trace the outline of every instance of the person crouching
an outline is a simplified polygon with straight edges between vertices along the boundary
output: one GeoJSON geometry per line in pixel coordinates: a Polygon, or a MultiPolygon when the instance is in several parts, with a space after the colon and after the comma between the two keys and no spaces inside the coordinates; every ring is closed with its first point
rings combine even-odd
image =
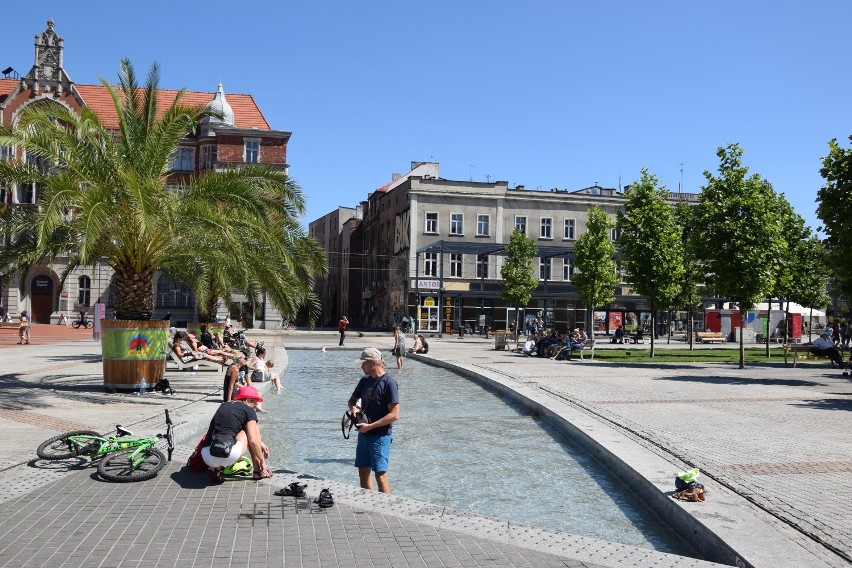
{"type": "Polygon", "coordinates": [[[273,473],[267,467],[266,460],[269,456],[269,449],[262,441],[257,419],[256,408],[263,400],[256,388],[252,386],[243,386],[237,392],[232,401],[222,403],[211,420],[201,452],[202,459],[208,467],[211,480],[217,484],[224,482],[222,468],[235,464],[248,450],[254,467],[253,479],[258,480],[272,477],[273,473]]]}

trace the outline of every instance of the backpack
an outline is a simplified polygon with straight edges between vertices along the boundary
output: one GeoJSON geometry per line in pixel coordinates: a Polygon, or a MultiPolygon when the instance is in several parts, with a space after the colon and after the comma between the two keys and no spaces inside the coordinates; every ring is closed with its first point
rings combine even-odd
{"type": "Polygon", "coordinates": [[[206,440],[206,433],[200,441],[190,456],[187,462],[187,467],[190,471],[198,473],[206,470],[207,466],[201,455],[201,450],[206,440]]]}
{"type": "Polygon", "coordinates": [[[164,394],[169,394],[174,395],[176,391],[170,386],[168,379],[161,379],[154,385],[154,392],[161,392],[164,394]]]}

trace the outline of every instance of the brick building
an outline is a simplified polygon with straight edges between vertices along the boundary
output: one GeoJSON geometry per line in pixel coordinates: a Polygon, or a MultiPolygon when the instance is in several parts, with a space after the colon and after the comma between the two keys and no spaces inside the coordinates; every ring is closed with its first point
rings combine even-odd
{"type": "MultiPolygon", "coordinates": [[[[226,94],[220,83],[216,92],[186,91],[181,102],[190,105],[206,105],[221,112],[223,119],[205,119],[195,133],[186,135],[175,155],[167,184],[178,186],[184,177],[210,170],[238,167],[242,164],[262,164],[286,170],[287,146],[292,133],[271,128],[251,94],[226,94]]],[[[85,107],[94,110],[105,127],[117,128],[118,122],[111,96],[103,85],[78,84],[72,80],[64,65],[64,40],[54,29],[54,22],[49,19],[46,29],[35,37],[35,60],[30,70],[22,77],[9,66],[0,80],[0,125],[6,128],[14,127],[21,110],[32,103],[49,101],[78,113],[85,107]]],[[[88,310],[95,303],[105,303],[108,315],[114,299],[111,288],[112,270],[104,265],[75,269],[67,279],[63,288],[59,288],[59,275],[65,267],[61,261],[53,266],[45,264],[35,267],[27,274],[17,275],[0,293],[0,301],[13,313],[29,310],[35,323],[46,323],[58,320],[63,313],[76,313],[80,308],[88,310]]],[[[155,280],[155,319],[170,311],[176,324],[197,319],[197,309],[193,295],[187,287],[160,274],[155,280]]],[[[39,200],[39,186],[27,184],[0,188],[0,199],[6,207],[36,207],[39,200]]],[[[241,310],[260,325],[265,321],[280,323],[280,316],[263,302],[257,306],[245,302],[232,308],[233,314],[241,310]]],[[[18,148],[0,147],[0,159],[39,162],[18,148]]],[[[180,91],[161,89],[159,95],[160,108],[166,108],[180,91]]],[[[229,308],[222,306],[219,314],[224,316],[229,308]]]]}

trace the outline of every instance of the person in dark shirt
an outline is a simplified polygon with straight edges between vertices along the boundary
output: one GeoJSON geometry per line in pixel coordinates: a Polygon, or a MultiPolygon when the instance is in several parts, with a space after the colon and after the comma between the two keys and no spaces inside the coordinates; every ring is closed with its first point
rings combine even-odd
{"type": "Polygon", "coordinates": [[[253,479],[258,480],[273,477],[273,472],[267,468],[266,460],[269,456],[269,449],[262,441],[257,419],[256,408],[263,400],[256,388],[252,386],[245,386],[240,388],[232,401],[221,404],[211,420],[201,451],[202,458],[209,469],[211,480],[216,484],[224,482],[222,469],[237,462],[246,452],[250,454],[253,466],[253,479]],[[219,456],[211,454],[211,446],[217,446],[221,442],[231,445],[227,456],[219,456]]]}
{"type": "Polygon", "coordinates": [[[387,473],[392,436],[392,423],[400,419],[398,387],[394,378],[386,374],[386,366],[379,349],[371,347],[364,349],[358,361],[365,375],[360,380],[348,402],[348,407],[353,415],[363,414],[367,420],[360,420],[356,418],[355,425],[359,432],[355,463],[358,469],[361,487],[369,490],[373,488],[371,472],[374,473],[379,492],[390,494],[390,486],[387,473]]]}

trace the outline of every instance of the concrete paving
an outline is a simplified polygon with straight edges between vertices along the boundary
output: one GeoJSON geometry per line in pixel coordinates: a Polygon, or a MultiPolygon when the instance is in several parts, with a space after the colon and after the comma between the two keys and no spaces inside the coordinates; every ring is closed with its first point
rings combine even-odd
{"type": "MultiPolygon", "coordinates": [[[[582,537],[508,525],[502,522],[283,471],[266,482],[230,481],[222,486],[208,486],[204,475],[191,474],[180,467],[217,406],[221,389],[221,372],[167,373],[178,392],[175,396],[111,394],[102,391],[100,348],[87,331],[34,325],[32,345],[16,346],[17,337],[0,338],[3,396],[0,406],[0,457],[0,566],[249,566],[711,566],[706,562],[582,537]],[[48,462],[35,458],[35,447],[50,436],[79,427],[109,433],[118,422],[141,435],[163,431],[163,408],[170,408],[182,444],[168,468],[152,481],[130,485],[100,482],[91,464],[76,461],[48,462]],[[271,492],[298,478],[307,481],[309,497],[330,486],[337,506],[321,511],[308,500],[274,497],[271,492]]],[[[848,438],[852,383],[824,362],[800,364],[795,370],[776,363],[739,370],[733,365],[615,365],[598,362],[554,362],[493,351],[493,340],[448,337],[430,339],[430,363],[451,366],[474,379],[486,382],[551,418],[598,457],[710,559],[732,566],[846,566],[852,553],[852,517],[842,488],[850,485],[852,446],[848,438]],[[709,492],[706,504],[681,503],[670,498],[675,471],[694,465],[701,468],[709,492]]],[[[337,348],[337,333],[287,332],[265,338],[278,365],[287,359],[284,348],[337,348]]],[[[345,347],[390,346],[390,338],[350,334],[345,347]]]]}

